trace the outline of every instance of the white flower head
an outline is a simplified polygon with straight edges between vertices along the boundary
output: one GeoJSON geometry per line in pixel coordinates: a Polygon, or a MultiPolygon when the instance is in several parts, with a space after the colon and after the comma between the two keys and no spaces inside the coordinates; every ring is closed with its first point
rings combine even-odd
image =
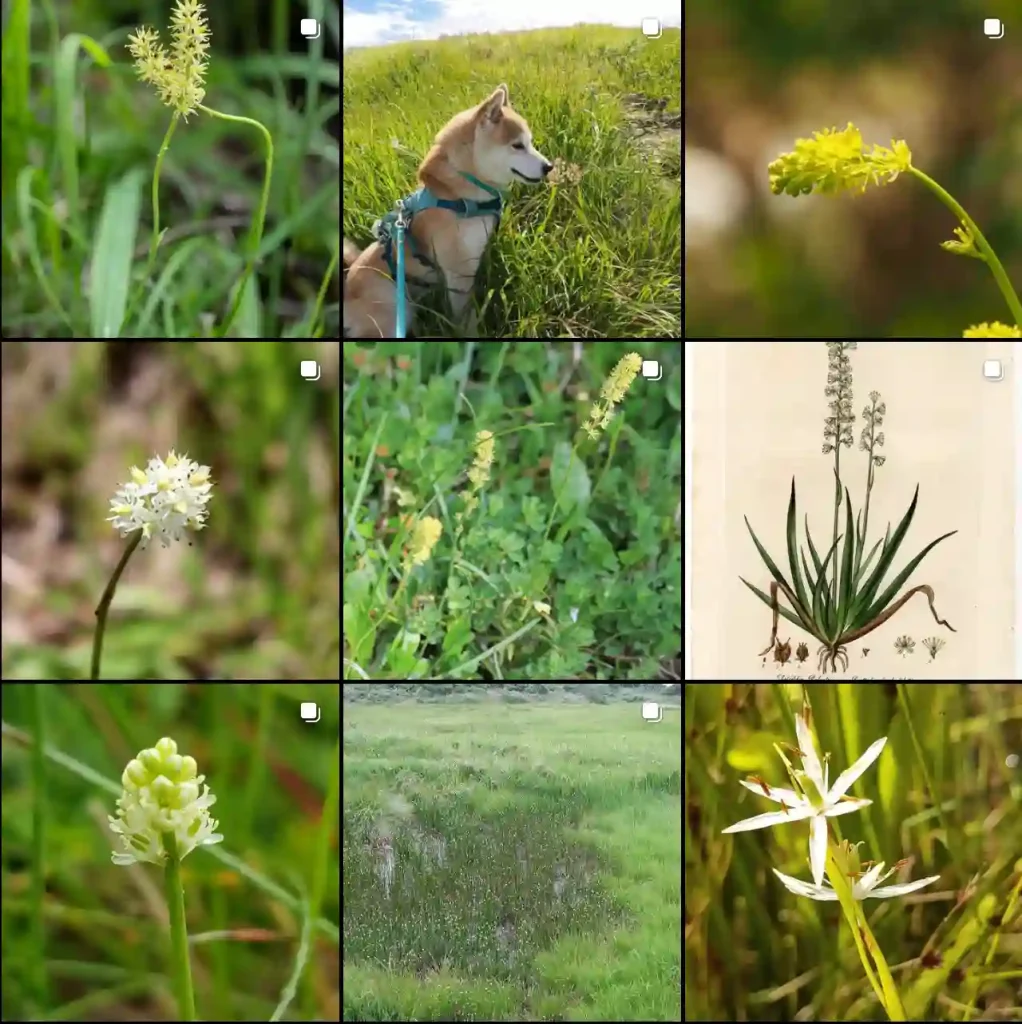
{"type": "Polygon", "coordinates": [[[122,775],[123,792],[117,802],[118,816],[109,818],[111,830],[119,835],[123,851],[112,855],[113,864],[124,865],[140,862],[163,864],[166,859],[163,837],[165,833],[174,833],[179,859],[197,847],[222,842],[223,836],[215,832],[218,822],[210,817],[209,808],[217,799],[203,783],[206,776],[197,774],[197,764],[193,757],[178,755],[176,741],[166,737],[159,740],[155,747],[143,750],[128,763],[122,775]]]}
{"type": "MultiPolygon", "coordinates": [[[[939,875],[911,882],[877,888],[878,884],[895,872],[903,861],[883,873],[885,864],[881,861],[877,863],[864,874],[855,870],[849,878],[853,898],[859,901],[870,898],[890,898],[905,895],[920,889],[938,880],[939,875]]],[[[787,889],[793,893],[821,901],[835,901],[839,898],[828,880],[824,880],[822,884],[812,884],[798,880],[779,871],[772,869],[787,889]]]]}
{"type": "Polygon", "coordinates": [[[167,548],[172,540],[181,540],[186,529],[197,530],[204,528],[207,514],[206,506],[211,496],[210,466],[201,466],[186,456],[179,456],[172,450],[165,461],[158,457],[151,458],[145,471],[131,466],[131,480],[122,486],[111,501],[111,515],[108,519],[124,538],[141,528],[143,548],[153,536],[158,536],[163,546],[167,548]]]}
{"type": "Polygon", "coordinates": [[[872,803],[870,799],[847,797],[847,790],[879,756],[887,742],[885,736],[870,745],[854,764],[839,775],[833,785],[829,786],[829,764],[825,762],[822,766],[816,750],[810,727],[811,714],[807,702],[801,714],[796,717],[796,731],[803,768],[795,771],[779,747],[775,746],[785,763],[796,789],[775,788],[756,778],[751,781],[741,780],[741,784],[753,792],[781,803],[782,811],[770,812],[745,819],[723,830],[724,834],[752,830],[786,822],[809,819],[810,823],[810,860],[815,886],[823,883],[827,846],[827,817],[842,815],[862,808],[872,803]]]}

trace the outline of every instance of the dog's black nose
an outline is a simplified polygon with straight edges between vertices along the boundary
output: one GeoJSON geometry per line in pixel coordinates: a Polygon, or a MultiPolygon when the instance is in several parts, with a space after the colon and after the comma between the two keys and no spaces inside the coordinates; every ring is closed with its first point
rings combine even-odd
{"type": "Polygon", "coordinates": [[[553,168],[553,164],[544,161],[542,168],[542,176],[545,178],[550,172],[553,168]]]}

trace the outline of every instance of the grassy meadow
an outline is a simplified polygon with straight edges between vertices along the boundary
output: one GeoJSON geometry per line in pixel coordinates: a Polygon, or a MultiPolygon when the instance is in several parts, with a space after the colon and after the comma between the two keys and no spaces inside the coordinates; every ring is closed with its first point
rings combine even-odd
{"type": "Polygon", "coordinates": [[[661,723],[643,722],[640,712],[641,693],[663,694],[662,687],[618,686],[609,698],[600,687],[433,685],[422,689],[386,684],[345,684],[343,822],[344,1020],[551,1020],[680,1021],[680,695],[655,698],[668,703],[661,723]],[[437,697],[440,702],[403,699],[411,693],[437,697]]]}
{"type": "MultiPolygon", "coordinates": [[[[1020,928],[1022,826],[1018,752],[1022,735],[1022,688],[1008,684],[691,684],[685,689],[686,1021],[1019,1020],[1022,1001],[1022,932],[1020,928]],[[804,745],[796,736],[796,716],[803,713],[803,689],[808,696],[818,756],[829,753],[830,788],[867,750],[886,736],[879,754],[844,794],[872,802],[846,814],[825,817],[832,852],[844,841],[859,845],[860,866],[846,874],[858,887],[867,884],[867,859],[898,868],[867,900],[847,902],[870,953],[863,958],[843,904],[790,892],[773,871],[810,883],[808,821],[794,821],[727,835],[723,830],[752,817],[778,810],[778,788],[792,785],[775,744],[804,745]],[[910,893],[881,894],[883,887],[934,880],[910,893]],[[774,792],[773,801],[755,790],[763,784],[774,792]],[[739,785],[752,778],[753,792],[739,785]]],[[[783,747],[794,768],[803,765],[798,753],[783,747]]]]}
{"type": "MultiPolygon", "coordinates": [[[[417,187],[415,173],[439,129],[457,112],[482,102],[502,81],[509,86],[511,104],[530,122],[536,147],[557,166],[549,186],[515,186],[475,284],[482,335],[497,338],[681,338],[681,188],[680,29],[667,29],[659,40],[646,40],[638,31],[591,25],[512,34],[467,36],[346,52],[343,73],[344,152],[343,233],[363,248],[371,240],[371,224],[417,187]]],[[[420,337],[452,337],[443,305],[418,321],[420,337]]]]}

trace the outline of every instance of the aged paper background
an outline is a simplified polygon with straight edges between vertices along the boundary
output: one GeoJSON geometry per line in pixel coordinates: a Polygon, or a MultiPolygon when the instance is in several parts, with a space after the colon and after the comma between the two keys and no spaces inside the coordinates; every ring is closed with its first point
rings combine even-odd
{"type": "MultiPolygon", "coordinates": [[[[877,390],[888,408],[883,422],[885,466],[877,467],[870,502],[867,553],[891,523],[892,533],[908,508],[918,482],[919,496],[915,515],[884,585],[932,540],[951,530],[959,531],[930,550],[898,593],[924,583],[934,588],[936,613],[956,629],[954,633],[935,622],[925,595],[917,593],[884,625],[848,646],[849,668],[827,678],[1011,679],[1014,654],[1014,456],[1011,342],[994,341],[862,342],[850,354],[853,377],[854,446],[841,449],[841,475],[856,514],[864,502],[868,455],[857,448],[870,391],[877,390]],[[1005,380],[991,383],[982,377],[982,361],[1001,358],[1005,380]],[[916,641],[911,656],[897,654],[893,641],[904,634],[916,641]],[[921,642],[932,636],[946,641],[933,661],[921,642]]],[[[825,342],[695,342],[692,474],[691,659],[693,679],[809,678],[817,673],[818,642],[781,616],[777,637],[792,644],[792,659],[784,666],[758,656],[771,640],[772,611],[739,580],[740,575],[768,595],[771,578],[745,526],[743,515],[790,583],[785,533],[792,476],[796,485],[799,544],[805,548],[805,515],[821,558],[832,543],[834,458],[821,452],[829,399],[824,394],[828,363],[825,342]],[[800,666],[793,653],[802,640],[809,646],[809,659],[800,666]]]]}

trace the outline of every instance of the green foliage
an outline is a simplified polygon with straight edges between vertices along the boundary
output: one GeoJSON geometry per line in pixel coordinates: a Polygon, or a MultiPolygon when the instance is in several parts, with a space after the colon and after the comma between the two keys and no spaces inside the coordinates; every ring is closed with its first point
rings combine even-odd
{"type": "Polygon", "coordinates": [[[345,344],[346,418],[344,477],[346,679],[654,679],[680,651],[680,421],[664,385],[680,375],[680,346],[666,344],[608,345],[590,349],[578,370],[579,382],[558,388],[571,347],[534,343],[357,346],[345,344]],[[637,379],[619,405],[610,430],[596,440],[570,444],[604,378],[629,347],[662,361],[663,382],[637,379]],[[410,517],[437,516],[444,530],[429,560],[405,575],[401,555],[408,542],[410,517]],[[483,429],[494,432],[495,457],[487,484],[477,493],[478,507],[467,512],[465,501],[476,433],[483,429]],[[418,637],[417,658],[398,667],[383,654],[402,630],[418,637]],[[537,349],[548,351],[548,365],[537,373],[531,369],[537,349]],[[522,388],[536,397],[533,405],[520,407],[522,388]],[[465,387],[467,378],[488,382],[465,387]]]}

